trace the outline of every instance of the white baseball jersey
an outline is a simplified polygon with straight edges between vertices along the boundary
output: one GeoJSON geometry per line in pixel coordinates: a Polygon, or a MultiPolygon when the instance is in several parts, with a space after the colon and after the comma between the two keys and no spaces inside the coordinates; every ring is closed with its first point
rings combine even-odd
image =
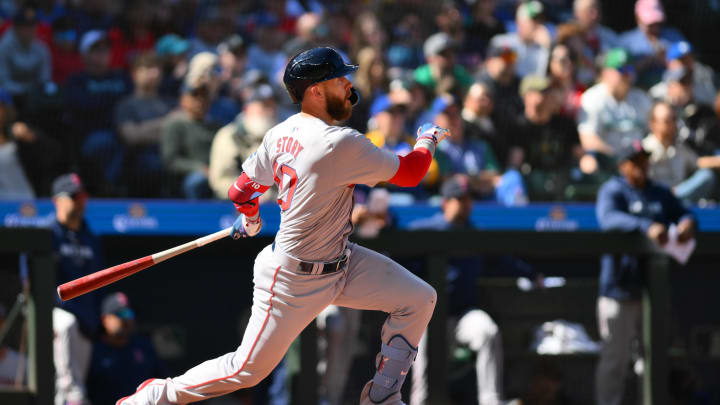
{"type": "Polygon", "coordinates": [[[363,184],[372,185],[389,179],[396,173],[399,163],[398,157],[391,152],[377,148],[364,135],[353,129],[346,127],[330,126],[318,118],[299,112],[268,131],[261,146],[243,165],[244,172],[254,181],[266,186],[277,183],[279,191],[278,202],[281,208],[281,223],[276,238],[276,245],[288,255],[304,261],[332,261],[341,256],[352,228],[350,217],[353,207],[353,184],[363,184]]]}

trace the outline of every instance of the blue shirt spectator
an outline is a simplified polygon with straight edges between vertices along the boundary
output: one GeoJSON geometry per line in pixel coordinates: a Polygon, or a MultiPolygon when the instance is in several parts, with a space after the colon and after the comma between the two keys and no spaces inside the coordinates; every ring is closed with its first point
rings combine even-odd
{"type": "MultiPolygon", "coordinates": [[[[623,177],[614,177],[603,184],[598,195],[596,210],[597,219],[603,230],[628,232],[641,231],[662,245],[667,241],[667,226],[677,222],[680,234],[692,234],[695,221],[693,216],[672,193],[669,189],[648,179],[648,154],[642,149],[641,142],[637,141],[619,151],[617,155],[623,177]]],[[[644,269],[639,264],[639,260],[636,256],[626,255],[618,256],[607,254],[601,257],[600,295],[618,300],[640,300],[646,277],[644,269]]]]}
{"type": "Polygon", "coordinates": [[[685,39],[681,33],[672,27],[664,26],[665,14],[662,5],[659,0],[637,0],[635,7],[635,11],[638,27],[621,35],[619,39],[619,45],[628,51],[635,60],[638,74],[637,82],[640,87],[647,89],[661,80],[665,65],[665,54],[672,44],[685,39]]]}

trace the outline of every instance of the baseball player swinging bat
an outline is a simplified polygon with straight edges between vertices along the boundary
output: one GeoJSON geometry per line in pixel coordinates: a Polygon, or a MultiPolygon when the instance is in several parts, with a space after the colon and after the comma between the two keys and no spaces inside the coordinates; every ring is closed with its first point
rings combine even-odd
{"type": "Polygon", "coordinates": [[[172,248],[150,255],[107,268],[63,284],[56,289],[63,302],[113,283],[159,263],[181,254],[216,241],[230,235],[233,229],[232,226],[172,248]]]}

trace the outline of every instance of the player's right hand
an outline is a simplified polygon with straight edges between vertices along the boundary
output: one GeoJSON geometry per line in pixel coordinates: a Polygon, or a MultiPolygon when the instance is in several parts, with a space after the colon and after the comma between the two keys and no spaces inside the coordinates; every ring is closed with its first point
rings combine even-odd
{"type": "Polygon", "coordinates": [[[430,123],[425,123],[418,128],[417,133],[417,140],[424,139],[428,139],[432,141],[436,144],[440,142],[447,137],[452,136],[449,130],[430,123]]]}
{"type": "Polygon", "coordinates": [[[249,219],[246,215],[242,214],[235,219],[230,235],[235,240],[246,237],[251,237],[257,235],[260,231],[262,227],[262,220],[259,215],[254,219],[249,219]]]}

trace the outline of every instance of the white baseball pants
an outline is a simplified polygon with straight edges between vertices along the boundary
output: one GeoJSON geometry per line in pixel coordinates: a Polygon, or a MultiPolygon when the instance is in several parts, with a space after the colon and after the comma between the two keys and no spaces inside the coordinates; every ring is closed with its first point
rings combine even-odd
{"type": "MultiPolygon", "coordinates": [[[[475,366],[477,382],[478,405],[498,405],[502,403],[503,354],[501,338],[498,326],[487,313],[479,309],[467,311],[457,322],[452,319],[448,319],[448,330],[449,338],[457,342],[468,346],[472,351],[476,352],[476,362],[475,366]]],[[[410,405],[424,405],[427,401],[428,396],[427,353],[427,335],[424,335],[419,347],[417,358],[413,367],[410,405]]]]}
{"type": "Polygon", "coordinates": [[[382,340],[387,343],[394,335],[402,335],[410,344],[417,346],[434,310],[436,292],[430,285],[387,257],[355,244],[348,244],[352,252],[346,270],[324,275],[312,275],[295,273],[279,265],[280,260],[269,245],[256,258],[254,269],[254,296],[251,317],[241,344],[236,351],[202,363],[178,377],[148,382],[136,393],[117,403],[124,405],[184,404],[222,395],[243,388],[252,387],[265,378],[282,359],[291,343],[310,322],[330,304],[357,309],[382,311],[389,314],[381,333],[382,340]]]}
{"type": "Polygon", "coordinates": [[[621,405],[623,397],[625,382],[631,359],[633,340],[637,338],[641,330],[642,310],[640,301],[621,301],[611,298],[600,296],[598,300],[597,307],[599,330],[603,343],[596,372],[596,404],[601,405],[621,405]]]}

